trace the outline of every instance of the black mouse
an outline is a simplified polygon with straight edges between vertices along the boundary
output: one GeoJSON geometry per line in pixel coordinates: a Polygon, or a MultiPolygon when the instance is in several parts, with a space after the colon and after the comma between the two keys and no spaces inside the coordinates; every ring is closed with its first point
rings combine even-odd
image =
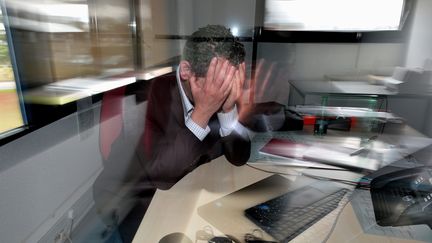
{"type": "Polygon", "coordinates": [[[193,243],[191,239],[189,238],[184,234],[179,232],[175,232],[167,235],[163,237],[159,240],[159,243],[193,243]]]}

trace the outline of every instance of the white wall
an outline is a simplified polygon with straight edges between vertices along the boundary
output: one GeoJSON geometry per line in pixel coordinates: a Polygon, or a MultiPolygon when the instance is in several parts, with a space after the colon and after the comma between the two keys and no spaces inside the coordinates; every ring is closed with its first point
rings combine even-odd
{"type": "Polygon", "coordinates": [[[142,41],[141,46],[145,67],[149,67],[165,61],[170,58],[181,55],[185,41],[172,39],[158,39],[154,37],[157,35],[173,35],[186,36],[191,34],[199,28],[211,24],[219,24],[231,28],[237,27],[239,30],[239,35],[243,37],[248,36],[251,38],[255,20],[255,0],[238,0],[234,1],[226,0],[141,0],[140,2],[143,15],[141,20],[142,30],[142,41]]]}
{"type": "MultiPolygon", "coordinates": [[[[272,69],[269,76],[271,85],[264,86],[262,77],[256,78],[257,90],[264,95],[254,101],[258,102],[275,101],[282,104],[287,104],[289,99],[291,104],[301,104],[300,97],[289,96],[289,80],[304,81],[316,81],[325,80],[325,75],[339,75],[358,76],[370,74],[385,75],[390,75],[394,67],[402,64],[405,50],[405,44],[381,43],[350,43],[346,44],[330,43],[259,43],[257,56],[258,62],[263,61],[267,63],[278,63],[277,69],[272,69]]],[[[262,72],[266,72],[270,69],[268,64],[262,72]]]]}
{"type": "Polygon", "coordinates": [[[432,1],[428,0],[417,0],[417,3],[414,12],[415,13],[413,21],[409,40],[408,42],[405,66],[412,67],[423,67],[426,59],[432,59],[432,33],[430,25],[432,22],[432,1]]]}
{"type": "MultiPolygon", "coordinates": [[[[7,144],[0,147],[0,243],[17,242],[35,242],[48,232],[69,209],[77,201],[87,192],[98,175],[104,167],[99,150],[99,118],[100,106],[96,104],[92,109],[95,123],[91,128],[80,134],[78,124],[78,117],[77,113],[71,115],[7,144]]],[[[135,97],[131,96],[124,100],[124,122],[123,126],[124,134],[132,143],[136,144],[144,128],[145,104],[139,106],[135,105],[135,97]]],[[[128,163],[120,164],[117,169],[128,168],[128,163]]],[[[125,153],[125,157],[132,156],[125,153]]]]}
{"type": "Polygon", "coordinates": [[[98,131],[93,131],[93,135],[80,142],[77,125],[77,115],[72,115],[1,147],[2,161],[13,160],[14,164],[0,173],[0,194],[3,198],[0,202],[0,213],[1,217],[0,226],[0,242],[22,242],[27,240],[44,222],[54,218],[59,218],[64,212],[57,211],[79,187],[93,176],[102,166],[100,155],[94,152],[98,150],[98,131]],[[72,135],[61,142],[55,137],[63,133],[72,135]],[[55,144],[50,144],[50,140],[59,141],[55,144]]]}
{"type": "MultiPolygon", "coordinates": [[[[429,24],[432,22],[432,1],[428,0],[417,0],[411,27],[411,31],[408,40],[406,53],[405,66],[415,68],[426,68],[432,70],[432,31],[429,24]]],[[[422,105],[412,104],[405,102],[400,104],[397,112],[407,118],[413,124],[417,125],[418,130],[429,136],[432,136],[432,127],[431,123],[432,119],[432,99],[429,97],[422,97],[422,105]]]]}
{"type": "Polygon", "coordinates": [[[294,44],[286,43],[260,43],[258,48],[258,59],[273,60],[281,63],[285,63],[290,80],[323,80],[325,75],[364,74],[390,72],[393,67],[402,64],[403,62],[405,48],[404,44],[382,43],[363,43],[341,44],[325,43],[319,44],[298,43],[294,44]]]}
{"type": "MultiPolygon", "coordinates": [[[[228,0],[194,0],[194,7],[193,11],[194,21],[193,31],[200,27],[210,24],[218,24],[223,25],[229,28],[238,27],[241,32],[245,32],[240,36],[252,36],[251,30],[253,29],[255,21],[255,0],[234,0],[236,1],[228,0]]],[[[191,34],[191,32],[185,34],[191,34]]]]}
{"type": "MultiPolygon", "coordinates": [[[[223,25],[230,28],[238,26],[241,31],[251,30],[254,26],[255,18],[255,0],[190,0],[141,0],[144,2],[150,2],[152,7],[153,28],[157,34],[186,35],[190,35],[200,27],[210,24],[216,24],[223,25]]],[[[252,36],[249,31],[247,36],[252,36]]]]}

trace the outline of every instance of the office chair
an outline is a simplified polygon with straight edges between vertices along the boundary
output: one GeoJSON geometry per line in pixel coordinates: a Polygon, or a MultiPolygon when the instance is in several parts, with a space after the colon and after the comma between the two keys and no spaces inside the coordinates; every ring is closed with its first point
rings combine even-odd
{"type": "Polygon", "coordinates": [[[94,183],[94,187],[93,194],[98,215],[106,225],[107,229],[113,229],[118,228],[126,232],[119,232],[126,243],[135,234],[134,227],[138,228],[140,222],[150,202],[155,190],[152,186],[141,179],[142,173],[142,168],[137,155],[136,150],[137,145],[125,134],[123,105],[126,92],[126,86],[104,93],[101,104],[99,135],[99,144],[103,165],[103,170],[94,183]],[[122,228],[122,223],[128,226],[122,228]]]}

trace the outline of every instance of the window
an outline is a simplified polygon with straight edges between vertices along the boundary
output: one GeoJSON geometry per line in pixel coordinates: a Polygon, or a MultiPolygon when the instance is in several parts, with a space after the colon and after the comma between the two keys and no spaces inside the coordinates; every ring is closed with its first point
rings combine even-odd
{"type": "Polygon", "coordinates": [[[377,31],[400,30],[403,17],[404,0],[324,0],[266,0],[264,25],[265,29],[295,31],[377,31]]]}
{"type": "Polygon", "coordinates": [[[19,127],[23,126],[25,122],[21,108],[20,96],[17,87],[15,79],[8,41],[8,33],[4,23],[3,11],[0,9],[0,56],[0,138],[4,136],[9,132],[19,127]]]}

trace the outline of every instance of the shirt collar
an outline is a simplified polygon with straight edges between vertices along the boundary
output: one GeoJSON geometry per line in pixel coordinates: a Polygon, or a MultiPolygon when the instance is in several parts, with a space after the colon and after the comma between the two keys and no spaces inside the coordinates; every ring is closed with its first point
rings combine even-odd
{"type": "Polygon", "coordinates": [[[180,67],[177,67],[176,74],[177,83],[179,88],[179,92],[180,94],[183,107],[184,116],[185,120],[188,118],[189,114],[194,108],[189,99],[186,95],[182,85],[179,72],[180,72],[180,67]]]}

